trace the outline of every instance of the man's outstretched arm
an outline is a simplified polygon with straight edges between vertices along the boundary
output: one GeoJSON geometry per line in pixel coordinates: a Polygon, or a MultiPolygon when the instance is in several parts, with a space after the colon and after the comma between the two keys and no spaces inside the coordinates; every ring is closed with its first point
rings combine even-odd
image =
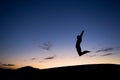
{"type": "Polygon", "coordinates": [[[84,31],[85,30],[83,30],[80,35],[81,39],[82,38],[84,31]]]}

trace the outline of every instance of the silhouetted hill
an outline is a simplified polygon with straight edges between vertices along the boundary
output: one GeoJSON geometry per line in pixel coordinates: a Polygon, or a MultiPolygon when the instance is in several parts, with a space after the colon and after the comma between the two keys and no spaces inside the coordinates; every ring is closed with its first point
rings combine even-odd
{"type": "Polygon", "coordinates": [[[20,72],[33,72],[41,70],[40,69],[29,66],[27,66],[19,68],[15,71],[20,72]]]}
{"type": "Polygon", "coordinates": [[[32,70],[35,69],[37,69],[31,66],[26,66],[24,67],[19,68],[16,70],[21,70],[32,69],[32,70]]]}
{"type": "Polygon", "coordinates": [[[99,80],[99,79],[103,80],[107,79],[105,80],[120,80],[120,65],[110,64],[95,64],[91,65],[85,65],[69,66],[61,67],[46,69],[42,70],[28,66],[20,68],[16,70],[12,70],[0,69],[0,78],[2,78],[2,80],[9,80],[7,79],[12,80],[87,80],[85,79],[94,80],[99,80]]]}

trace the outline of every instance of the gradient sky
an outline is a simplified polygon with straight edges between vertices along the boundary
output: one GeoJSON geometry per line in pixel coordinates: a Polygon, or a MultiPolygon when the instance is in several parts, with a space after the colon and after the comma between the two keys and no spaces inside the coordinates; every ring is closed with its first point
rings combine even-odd
{"type": "Polygon", "coordinates": [[[120,64],[120,34],[119,36],[120,28],[120,1],[118,0],[1,0],[0,3],[0,58],[0,67],[15,68],[16,68],[29,65],[30,66],[36,67],[41,69],[44,68],[48,68],[62,66],[76,65],[100,63],[105,63],[120,64]],[[81,33],[82,30],[86,30],[83,36],[83,41],[81,45],[83,50],[89,50],[92,52],[79,57],[75,48],[76,38],[77,35],[81,33]]]}

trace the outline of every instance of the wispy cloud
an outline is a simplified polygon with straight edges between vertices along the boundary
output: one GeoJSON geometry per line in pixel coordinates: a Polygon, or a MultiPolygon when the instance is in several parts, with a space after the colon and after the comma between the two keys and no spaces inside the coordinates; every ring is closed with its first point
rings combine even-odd
{"type": "Polygon", "coordinates": [[[102,56],[107,56],[114,55],[112,53],[109,53],[101,55],[102,56]]]}
{"type": "Polygon", "coordinates": [[[96,53],[101,52],[107,52],[112,51],[116,48],[105,48],[103,49],[97,50],[96,53]]]}
{"type": "Polygon", "coordinates": [[[45,50],[51,50],[52,46],[52,45],[49,41],[47,42],[42,44],[37,47],[39,47],[45,50]]]}
{"type": "Polygon", "coordinates": [[[49,57],[43,58],[46,60],[53,59],[57,56],[54,55],[49,57]]]}
{"type": "Polygon", "coordinates": [[[31,60],[36,60],[38,58],[31,58],[31,60]]]}
{"type": "Polygon", "coordinates": [[[2,64],[2,66],[15,66],[15,64],[2,64]]]}

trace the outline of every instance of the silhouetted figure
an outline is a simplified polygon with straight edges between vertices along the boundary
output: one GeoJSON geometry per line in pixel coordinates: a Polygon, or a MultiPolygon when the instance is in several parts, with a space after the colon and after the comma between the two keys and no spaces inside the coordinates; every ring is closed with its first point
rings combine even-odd
{"type": "Polygon", "coordinates": [[[80,45],[82,41],[82,37],[84,32],[84,29],[81,34],[77,36],[76,47],[77,53],[78,51],[79,56],[83,56],[82,55],[90,52],[91,51],[87,51],[87,50],[82,52],[80,45]]]}

